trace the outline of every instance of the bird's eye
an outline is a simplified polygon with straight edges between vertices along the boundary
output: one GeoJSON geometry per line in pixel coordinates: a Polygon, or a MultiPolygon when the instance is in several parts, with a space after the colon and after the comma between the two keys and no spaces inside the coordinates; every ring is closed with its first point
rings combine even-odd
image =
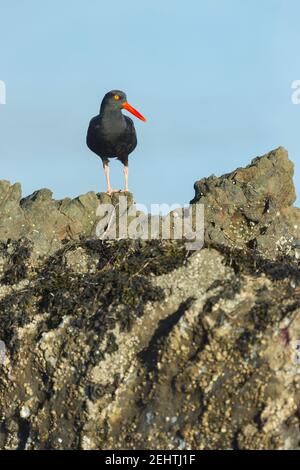
{"type": "Polygon", "coordinates": [[[120,98],[120,96],[119,95],[115,95],[114,98],[117,102],[120,98]]]}

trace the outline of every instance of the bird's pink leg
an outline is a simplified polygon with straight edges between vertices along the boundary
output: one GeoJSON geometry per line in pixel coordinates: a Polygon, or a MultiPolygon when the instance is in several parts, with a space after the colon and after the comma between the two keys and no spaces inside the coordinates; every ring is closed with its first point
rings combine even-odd
{"type": "Polygon", "coordinates": [[[104,159],[103,163],[103,167],[106,180],[107,188],[107,193],[109,194],[111,193],[110,178],[109,164],[107,160],[106,162],[104,159]]]}
{"type": "Polygon", "coordinates": [[[128,186],[128,172],[129,174],[128,168],[128,164],[124,164],[124,173],[125,185],[125,189],[121,192],[127,192],[129,191],[128,186]]]}
{"type": "Polygon", "coordinates": [[[110,174],[109,165],[108,161],[103,160],[103,167],[106,180],[107,188],[107,194],[111,195],[112,193],[119,192],[119,190],[114,190],[111,188],[110,181],[110,174]]]}

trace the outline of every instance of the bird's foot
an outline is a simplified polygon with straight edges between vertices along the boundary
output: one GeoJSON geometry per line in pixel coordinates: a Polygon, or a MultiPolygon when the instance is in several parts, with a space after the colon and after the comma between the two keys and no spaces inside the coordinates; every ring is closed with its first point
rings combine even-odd
{"type": "Polygon", "coordinates": [[[107,189],[107,194],[110,195],[114,194],[115,193],[119,193],[122,191],[118,189],[109,189],[108,191],[107,189]]]}
{"type": "Polygon", "coordinates": [[[123,189],[119,191],[122,193],[128,193],[129,191],[129,189],[123,189]]]}

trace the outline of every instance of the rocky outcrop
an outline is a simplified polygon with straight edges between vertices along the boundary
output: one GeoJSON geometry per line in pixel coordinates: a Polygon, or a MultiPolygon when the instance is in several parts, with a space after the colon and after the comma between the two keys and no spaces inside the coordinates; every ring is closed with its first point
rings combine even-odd
{"type": "Polygon", "coordinates": [[[213,176],[201,179],[194,184],[195,196],[191,203],[202,203],[205,207],[206,239],[207,243],[215,243],[238,248],[251,247],[269,256],[276,255],[281,249],[283,244],[288,244],[293,238],[300,239],[300,210],[291,206],[295,203],[296,196],[293,181],[293,164],[288,158],[288,152],[281,147],[264,156],[255,158],[247,168],[239,168],[231,173],[218,177],[213,176]]]}
{"type": "Polygon", "coordinates": [[[195,252],[187,251],[184,241],[168,240],[99,240],[94,237],[97,205],[108,196],[91,193],[73,200],[55,201],[47,189],[22,200],[19,186],[1,182],[0,311],[0,449],[298,449],[300,440],[300,363],[299,348],[300,332],[299,211],[294,206],[293,166],[282,148],[253,161],[248,167],[220,177],[204,178],[195,184],[196,194],[192,204],[205,203],[205,248],[195,252]]]}
{"type": "MultiPolygon", "coordinates": [[[[5,241],[9,239],[14,240],[25,238],[32,242],[35,256],[48,256],[56,252],[67,240],[77,240],[81,237],[95,237],[97,223],[100,219],[97,215],[98,204],[118,203],[119,193],[115,194],[111,197],[104,193],[97,194],[91,191],[74,199],[66,198],[62,200],[54,200],[50,189],[42,189],[25,198],[21,198],[21,187],[19,183],[11,185],[8,181],[0,181],[0,240],[5,241]]],[[[128,193],[127,198],[129,207],[133,202],[132,195],[128,193]]]]}
{"type": "MultiPolygon", "coordinates": [[[[293,180],[293,164],[288,158],[287,151],[281,147],[264,156],[255,158],[248,167],[239,169],[220,177],[211,176],[195,182],[195,196],[190,204],[203,204],[205,209],[205,240],[207,245],[218,244],[241,249],[253,248],[267,256],[277,256],[287,245],[291,246],[293,241],[300,239],[300,210],[292,206],[296,198],[293,180]]],[[[11,185],[8,181],[0,181],[0,241],[17,240],[23,237],[32,242],[34,256],[49,256],[61,248],[66,241],[95,237],[97,224],[101,219],[97,210],[101,205],[111,203],[116,207],[122,194],[116,193],[111,197],[106,194],[90,192],[73,199],[54,200],[50,189],[42,189],[25,198],[21,197],[21,187],[19,183],[11,185]]],[[[133,195],[129,192],[126,197],[128,208],[134,206],[133,195]]]]}

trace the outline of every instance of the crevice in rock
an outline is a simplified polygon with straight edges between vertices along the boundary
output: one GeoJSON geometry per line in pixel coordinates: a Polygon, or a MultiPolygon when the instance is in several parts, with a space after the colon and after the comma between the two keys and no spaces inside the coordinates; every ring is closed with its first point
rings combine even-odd
{"type": "Polygon", "coordinates": [[[160,350],[165,340],[174,327],[185,313],[191,306],[195,299],[193,298],[188,298],[186,301],[182,302],[178,309],[172,314],[166,318],[159,321],[158,326],[147,347],[138,354],[139,359],[140,359],[146,368],[148,372],[154,371],[156,368],[160,350]]]}

